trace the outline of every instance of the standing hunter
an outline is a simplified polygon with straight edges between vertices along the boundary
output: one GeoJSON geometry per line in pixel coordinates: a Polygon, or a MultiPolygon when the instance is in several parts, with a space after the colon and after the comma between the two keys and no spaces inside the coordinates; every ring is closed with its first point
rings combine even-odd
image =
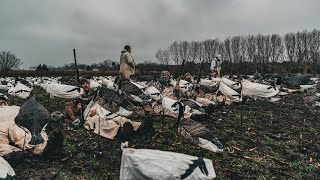
{"type": "Polygon", "coordinates": [[[131,76],[135,74],[135,63],[133,58],[131,54],[131,47],[128,45],[127,45],[123,48],[125,49],[121,51],[120,64],[120,73],[121,77],[126,79],[130,79],[131,76]]]}
{"type": "Polygon", "coordinates": [[[222,61],[221,55],[217,55],[214,60],[212,60],[210,68],[211,72],[212,70],[212,75],[214,78],[219,77],[217,78],[221,78],[221,72],[220,74],[222,61]]]}

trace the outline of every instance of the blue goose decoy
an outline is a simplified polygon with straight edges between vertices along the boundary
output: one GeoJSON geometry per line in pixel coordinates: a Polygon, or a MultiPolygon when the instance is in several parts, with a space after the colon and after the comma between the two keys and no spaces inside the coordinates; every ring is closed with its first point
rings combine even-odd
{"type": "Polygon", "coordinates": [[[216,138],[210,130],[209,130],[202,124],[189,118],[184,118],[184,105],[180,102],[176,102],[171,106],[177,108],[179,112],[178,116],[178,120],[176,125],[178,126],[178,133],[179,133],[188,138],[194,143],[199,145],[199,138],[201,138],[210,141],[220,149],[224,148],[220,141],[216,138]]]}

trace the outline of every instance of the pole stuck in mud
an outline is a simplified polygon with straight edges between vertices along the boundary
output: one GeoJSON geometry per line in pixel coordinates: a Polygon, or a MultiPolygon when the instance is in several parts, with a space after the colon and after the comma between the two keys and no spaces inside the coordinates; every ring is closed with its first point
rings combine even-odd
{"type": "Polygon", "coordinates": [[[179,80],[182,75],[183,77],[184,65],[186,60],[183,60],[182,63],[180,70],[179,76],[179,80]]]}
{"type": "MultiPolygon", "coordinates": [[[[77,80],[80,86],[81,86],[80,80],[79,71],[77,67],[76,52],[74,48],[73,50],[74,58],[75,68],[76,72],[77,80]]],[[[80,124],[83,124],[84,122],[83,109],[83,105],[81,97],[80,99],[81,107],[80,111],[81,111],[80,115],[81,113],[81,120],[80,124]]]]}

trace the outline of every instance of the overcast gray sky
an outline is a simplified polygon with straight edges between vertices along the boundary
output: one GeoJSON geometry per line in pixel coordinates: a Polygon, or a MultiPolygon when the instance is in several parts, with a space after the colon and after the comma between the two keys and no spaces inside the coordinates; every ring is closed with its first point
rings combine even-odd
{"type": "Polygon", "coordinates": [[[133,56],[138,63],[147,60],[155,60],[154,55],[157,49],[165,48],[175,40],[203,40],[216,37],[223,39],[227,36],[243,34],[255,34],[260,33],[264,34],[294,32],[304,30],[320,29],[320,0],[314,0],[51,0],[0,0],[0,50],[10,50],[23,60],[23,69],[44,63],[48,65],[59,66],[73,61],[73,48],[77,49],[77,58],[80,63],[96,63],[106,59],[118,61],[123,45],[130,44],[133,50],[133,56]]]}

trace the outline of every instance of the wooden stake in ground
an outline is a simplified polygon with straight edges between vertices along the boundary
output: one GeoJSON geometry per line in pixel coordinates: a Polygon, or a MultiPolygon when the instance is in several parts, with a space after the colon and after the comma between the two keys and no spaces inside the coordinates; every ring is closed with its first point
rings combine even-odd
{"type": "MultiPolygon", "coordinates": [[[[75,66],[76,74],[79,85],[81,86],[79,74],[79,71],[77,67],[76,52],[74,48],[73,50],[74,58],[75,66]]],[[[83,125],[84,123],[83,108],[83,103],[80,97],[81,108],[80,110],[81,114],[80,112],[81,116],[81,120],[80,125],[83,125]]]]}

